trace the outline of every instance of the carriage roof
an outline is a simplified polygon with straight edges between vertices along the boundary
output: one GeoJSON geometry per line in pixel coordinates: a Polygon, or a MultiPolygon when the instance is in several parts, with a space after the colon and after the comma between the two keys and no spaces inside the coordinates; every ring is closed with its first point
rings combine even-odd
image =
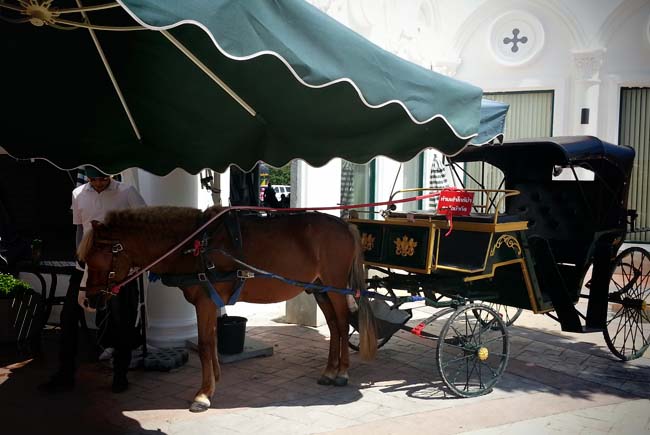
{"type": "Polygon", "coordinates": [[[528,174],[534,174],[536,169],[543,169],[546,174],[550,174],[549,169],[555,166],[586,166],[603,176],[613,169],[619,169],[615,172],[624,173],[624,179],[628,179],[631,170],[635,153],[633,149],[627,146],[614,145],[591,136],[572,136],[517,140],[500,144],[486,145],[479,147],[470,146],[456,156],[451,159],[455,162],[462,162],[483,161],[500,168],[506,175],[520,172],[524,163],[528,174]]]}

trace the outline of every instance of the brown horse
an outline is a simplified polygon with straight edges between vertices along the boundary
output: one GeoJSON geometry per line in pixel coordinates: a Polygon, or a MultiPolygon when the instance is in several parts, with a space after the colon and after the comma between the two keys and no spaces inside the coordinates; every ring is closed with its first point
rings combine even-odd
{"type": "MultiPolygon", "coordinates": [[[[206,263],[217,271],[225,273],[245,269],[232,258],[237,258],[256,268],[293,280],[341,288],[365,289],[361,247],[357,228],[333,216],[312,212],[290,214],[280,213],[265,217],[256,213],[239,213],[235,219],[225,217],[235,212],[225,213],[208,226],[205,235],[197,235],[196,240],[177,250],[152,268],[152,272],[165,276],[196,275],[206,272],[206,263]],[[203,239],[202,255],[195,255],[203,239]]],[[[200,225],[225,210],[214,207],[203,212],[197,209],[177,207],[145,207],[140,209],[116,211],[109,214],[103,224],[95,222],[92,230],[83,239],[78,254],[88,267],[87,295],[93,305],[104,303],[111,294],[110,286],[125,279],[131,267],[145,267],[162,256],[196,230],[200,225]]],[[[189,410],[197,412],[208,408],[221,373],[216,353],[217,306],[209,294],[209,288],[195,281],[179,285],[187,301],[195,306],[198,324],[198,350],[202,366],[202,383],[189,410]]],[[[322,293],[317,291],[313,293],[327,321],[331,336],[327,363],[318,384],[347,385],[349,364],[348,339],[350,309],[357,308],[353,298],[337,292],[322,293]]],[[[245,280],[238,300],[256,303],[271,303],[289,300],[305,289],[276,279],[254,277],[245,280]]],[[[372,359],[376,350],[375,327],[367,300],[361,292],[359,307],[361,358],[372,359]]],[[[228,301],[236,290],[235,279],[211,283],[222,301],[228,301]]]]}

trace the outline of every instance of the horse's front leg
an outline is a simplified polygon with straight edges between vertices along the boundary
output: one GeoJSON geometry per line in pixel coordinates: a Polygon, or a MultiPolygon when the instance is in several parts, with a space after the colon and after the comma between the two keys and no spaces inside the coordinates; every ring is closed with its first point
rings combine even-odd
{"type": "Polygon", "coordinates": [[[197,317],[198,335],[198,351],[202,369],[202,381],[201,386],[196,394],[190,407],[190,412],[202,412],[208,409],[211,405],[211,399],[215,391],[216,384],[220,377],[220,369],[216,352],[216,325],[217,311],[215,305],[203,290],[200,288],[196,291],[185,291],[186,298],[195,305],[197,317]]]}

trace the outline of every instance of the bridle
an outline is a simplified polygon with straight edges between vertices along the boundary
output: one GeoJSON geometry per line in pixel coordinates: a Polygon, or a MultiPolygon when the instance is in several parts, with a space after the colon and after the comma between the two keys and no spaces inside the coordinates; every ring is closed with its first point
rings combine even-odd
{"type": "Polygon", "coordinates": [[[130,265],[130,259],[124,250],[124,248],[120,241],[110,240],[101,240],[94,240],[94,244],[99,245],[111,245],[111,263],[107,272],[105,288],[100,288],[99,293],[113,296],[119,294],[121,286],[116,279],[117,274],[115,265],[116,265],[118,257],[121,254],[125,256],[130,265]]]}

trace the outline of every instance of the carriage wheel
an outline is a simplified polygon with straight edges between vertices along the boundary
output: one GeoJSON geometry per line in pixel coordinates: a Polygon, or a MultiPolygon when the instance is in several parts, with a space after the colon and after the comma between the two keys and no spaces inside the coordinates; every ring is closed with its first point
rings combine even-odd
{"type": "Polygon", "coordinates": [[[636,247],[632,247],[623,251],[616,257],[610,278],[607,319],[607,326],[603,333],[607,345],[612,353],[623,361],[632,360],[641,357],[650,344],[650,256],[646,250],[636,247]]]}
{"type": "MultiPolygon", "coordinates": [[[[378,287],[372,280],[368,280],[368,290],[374,291],[378,293],[387,296],[389,299],[385,301],[389,304],[391,309],[398,309],[401,303],[391,288],[383,287],[378,287]]],[[[358,315],[358,311],[351,314],[350,329],[348,345],[352,350],[359,351],[358,315]]],[[[391,336],[379,337],[377,340],[377,348],[380,348],[388,342],[391,336]]]]}
{"type": "Polygon", "coordinates": [[[459,308],[453,313],[444,326],[439,337],[437,348],[437,360],[439,373],[445,385],[457,395],[463,397],[473,397],[488,393],[499,380],[506,366],[509,353],[509,344],[506,326],[500,315],[494,310],[486,305],[476,304],[471,304],[459,308]]]}
{"type": "MultiPolygon", "coordinates": [[[[504,322],[507,327],[512,326],[521,314],[523,311],[523,309],[500,304],[493,303],[489,303],[485,302],[484,305],[490,308],[496,312],[501,318],[504,322]]],[[[486,312],[481,313],[477,312],[473,313],[482,321],[484,325],[489,321],[489,317],[486,312]],[[485,316],[485,318],[481,317],[481,314],[485,316]]]]}

